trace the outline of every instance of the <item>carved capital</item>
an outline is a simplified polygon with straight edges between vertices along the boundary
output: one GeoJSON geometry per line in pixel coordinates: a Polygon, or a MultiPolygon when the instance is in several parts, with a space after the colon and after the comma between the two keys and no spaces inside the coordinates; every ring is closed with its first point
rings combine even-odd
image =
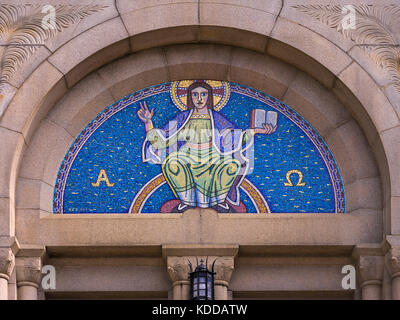
{"type": "Polygon", "coordinates": [[[215,279],[215,283],[218,284],[223,284],[227,286],[228,286],[231,277],[234,269],[234,257],[218,257],[215,263],[214,271],[216,272],[215,279]]]}
{"type": "Polygon", "coordinates": [[[167,260],[167,267],[168,273],[172,282],[174,283],[178,281],[189,281],[189,274],[190,270],[188,258],[186,257],[168,257],[167,260]]]}
{"type": "Polygon", "coordinates": [[[386,263],[392,277],[392,278],[399,277],[400,275],[400,246],[392,246],[388,251],[385,257],[386,263]]]}
{"type": "Polygon", "coordinates": [[[8,248],[0,248],[0,278],[5,278],[8,280],[14,268],[15,264],[15,257],[13,252],[12,249],[8,248]]]}
{"type": "Polygon", "coordinates": [[[19,286],[28,284],[31,285],[38,286],[40,282],[41,278],[41,272],[42,262],[40,257],[17,257],[16,262],[16,271],[17,285],[19,286]]]}
{"type": "Polygon", "coordinates": [[[211,256],[207,257],[203,256],[196,257],[190,256],[184,257],[167,257],[168,272],[171,279],[173,283],[180,281],[189,281],[190,266],[189,261],[192,265],[193,272],[198,264],[203,258],[203,263],[207,265],[208,270],[212,271],[212,267],[214,263],[215,280],[215,284],[223,285],[228,286],[232,273],[234,269],[234,256],[221,256],[223,257],[211,256]]]}
{"type": "Polygon", "coordinates": [[[362,286],[368,283],[381,283],[383,278],[384,264],[384,256],[360,256],[357,263],[359,273],[361,281],[361,286],[362,286]]]}

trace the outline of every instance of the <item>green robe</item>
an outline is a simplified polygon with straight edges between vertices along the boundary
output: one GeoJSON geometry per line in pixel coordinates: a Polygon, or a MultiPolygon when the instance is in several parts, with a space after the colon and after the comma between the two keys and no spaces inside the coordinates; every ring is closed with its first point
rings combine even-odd
{"type": "MultiPolygon", "coordinates": [[[[193,116],[182,129],[165,143],[161,135],[154,129],[148,132],[147,138],[155,149],[162,149],[174,144],[178,141],[186,141],[186,144],[181,147],[179,151],[170,153],[164,161],[162,165],[162,170],[167,182],[176,196],[184,203],[191,206],[208,207],[215,205],[219,203],[223,203],[239,172],[241,165],[239,161],[231,156],[222,156],[212,144],[212,126],[209,117],[193,119],[193,116]]],[[[252,136],[247,131],[243,138],[244,143],[252,136]]]]}

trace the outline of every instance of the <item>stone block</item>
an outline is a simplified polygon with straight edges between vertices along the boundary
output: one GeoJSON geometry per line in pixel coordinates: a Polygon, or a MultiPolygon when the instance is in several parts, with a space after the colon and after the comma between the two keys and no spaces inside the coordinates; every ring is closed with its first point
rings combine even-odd
{"type": "Polygon", "coordinates": [[[151,5],[147,3],[137,4],[133,1],[125,2],[120,1],[117,5],[120,11],[121,17],[126,28],[130,36],[135,35],[153,30],[186,25],[198,25],[198,2],[192,0],[183,2],[179,1],[167,3],[164,5],[151,5]]]}
{"type": "Polygon", "coordinates": [[[36,180],[23,178],[19,178],[17,182],[16,199],[16,209],[31,209],[35,210],[40,209],[40,194],[41,182],[40,180],[36,180]]]}
{"type": "Polygon", "coordinates": [[[347,184],[359,179],[374,177],[379,175],[375,159],[368,143],[365,138],[363,133],[360,129],[355,121],[352,120],[340,126],[331,132],[325,139],[325,141],[330,149],[339,167],[344,183],[347,184]]]}
{"type": "Polygon", "coordinates": [[[397,88],[392,85],[388,85],[390,86],[385,87],[384,92],[386,96],[392,105],[396,112],[399,118],[400,118],[400,87],[397,88]]]}
{"type": "Polygon", "coordinates": [[[380,209],[383,207],[382,192],[381,183],[379,177],[374,177],[372,178],[368,178],[360,179],[354,182],[344,186],[345,187],[346,203],[346,211],[351,212],[358,209],[380,209]]]}
{"type": "Polygon", "coordinates": [[[229,27],[219,26],[214,26],[200,25],[199,28],[199,33],[198,38],[199,42],[212,43],[217,43],[239,47],[245,48],[262,53],[264,54],[268,39],[267,35],[256,33],[251,31],[238,29],[229,27]]]}
{"type": "Polygon", "coordinates": [[[273,57],[257,53],[244,49],[233,49],[231,62],[230,73],[229,73],[231,81],[250,86],[258,89],[276,98],[281,99],[289,86],[296,76],[297,70],[273,57]]]}
{"type": "Polygon", "coordinates": [[[52,212],[53,195],[54,191],[54,187],[46,183],[39,180],[27,179],[23,178],[19,178],[17,183],[16,200],[16,209],[41,210],[50,213],[52,212]]]}
{"type": "Polygon", "coordinates": [[[387,98],[377,85],[366,72],[357,63],[353,63],[347,67],[338,77],[352,92],[356,92],[357,97],[374,124],[378,132],[388,129],[400,124],[400,121],[393,107],[389,102],[387,98]]]}
{"type": "Polygon", "coordinates": [[[196,4],[199,2],[196,0],[138,0],[132,1],[120,0],[116,0],[116,6],[118,10],[121,15],[131,12],[151,7],[155,7],[166,8],[171,7],[175,8],[177,6],[184,3],[196,4]]]}
{"type": "Polygon", "coordinates": [[[400,126],[396,127],[385,131],[380,134],[389,168],[390,176],[390,191],[392,196],[400,196],[400,161],[399,163],[400,155],[400,126]]]}
{"type": "Polygon", "coordinates": [[[75,138],[85,127],[94,118],[109,105],[113,103],[115,99],[103,84],[101,79],[97,73],[92,73],[83,79],[72,88],[68,92],[57,104],[48,115],[48,119],[64,128],[75,138]]]}
{"type": "Polygon", "coordinates": [[[213,26],[221,26],[249,31],[264,35],[269,35],[273,27],[280,8],[280,3],[277,1],[272,1],[263,7],[258,2],[258,8],[253,8],[254,3],[233,1],[226,1],[222,2],[200,2],[199,15],[200,25],[213,26]],[[273,13],[259,9],[262,8],[266,9],[270,8],[273,13]]]}
{"type": "Polygon", "coordinates": [[[23,137],[21,133],[6,129],[7,128],[0,127],[0,182],[1,180],[0,189],[0,198],[4,198],[13,197],[13,187],[14,185],[12,181],[16,173],[14,171],[17,167],[18,157],[17,155],[21,153],[25,150],[26,145],[23,137]]]}
{"type": "Polygon", "coordinates": [[[126,57],[106,66],[97,72],[105,85],[110,91],[115,100],[119,99],[135,91],[148,86],[169,81],[167,69],[162,49],[149,49],[149,50],[138,52],[126,57]]]}
{"type": "Polygon", "coordinates": [[[336,79],[334,86],[332,90],[335,95],[339,100],[347,109],[351,113],[353,117],[359,124],[363,131],[366,137],[370,144],[377,140],[378,134],[377,129],[373,122],[371,118],[365,111],[364,107],[359,100],[354,94],[343,82],[338,79],[336,79]]]}
{"type": "Polygon", "coordinates": [[[152,30],[137,34],[131,37],[130,40],[132,51],[135,52],[156,47],[179,44],[180,43],[189,43],[198,42],[199,38],[199,26],[194,26],[189,25],[185,26],[179,26],[152,30]]]}
{"type": "Polygon", "coordinates": [[[128,34],[119,16],[98,25],[84,32],[78,37],[71,40],[56,51],[48,60],[64,74],[66,75],[67,82],[69,87],[73,85],[87,74],[103,64],[126,54],[130,51],[129,45],[128,34]],[[94,56],[87,61],[84,60],[92,56],[94,56]]]}
{"type": "Polygon", "coordinates": [[[390,222],[390,228],[387,232],[393,235],[399,235],[400,233],[400,197],[391,197],[387,205],[390,209],[391,216],[389,220],[390,222]]]}
{"type": "Polygon", "coordinates": [[[0,197],[0,235],[4,236],[4,235],[8,236],[12,236],[14,233],[14,228],[13,219],[11,218],[10,205],[10,199],[5,197],[0,197]]]}
{"type": "Polygon", "coordinates": [[[284,102],[293,108],[309,122],[317,131],[323,138],[332,130],[350,119],[350,115],[349,113],[332,93],[328,91],[319,83],[306,74],[301,72],[299,72],[297,76],[288,89],[283,99],[284,102]]]}
{"type": "Polygon", "coordinates": [[[268,44],[267,53],[285,61],[297,67],[306,72],[318,80],[326,87],[332,87],[334,82],[334,75],[338,74],[350,64],[351,58],[331,42],[312,31],[306,28],[282,18],[278,18],[271,35],[271,40],[268,44]]]}
{"type": "Polygon", "coordinates": [[[206,79],[225,80],[228,74],[231,52],[231,48],[227,46],[200,44],[189,44],[185,45],[179,45],[167,47],[165,50],[165,55],[171,80],[194,79],[206,79]]]}
{"type": "Polygon", "coordinates": [[[312,245],[332,244],[343,245],[361,242],[380,242],[382,235],[382,219],[380,210],[363,209],[358,210],[353,213],[339,214],[292,214],[288,213],[276,214],[253,215],[245,214],[221,214],[217,215],[208,209],[202,211],[201,221],[202,239],[209,239],[204,243],[222,243],[229,244],[240,243],[240,245],[253,244],[274,245],[283,244],[288,245],[301,243],[312,245]],[[245,231],[252,230],[251,233],[245,231]]]}
{"type": "Polygon", "coordinates": [[[54,123],[47,120],[44,120],[34,137],[25,154],[21,166],[20,173],[20,177],[24,178],[40,180],[54,186],[59,167],[67,151],[74,139],[65,129],[54,123]]]}
{"type": "Polygon", "coordinates": [[[387,85],[390,81],[390,77],[388,73],[375,62],[373,57],[370,56],[369,51],[364,48],[360,46],[354,45],[348,52],[349,56],[365,70],[368,74],[377,84],[380,87],[387,85]]]}
{"type": "Polygon", "coordinates": [[[0,121],[9,104],[12,100],[16,93],[17,90],[18,89],[6,83],[3,86],[2,90],[2,94],[3,96],[1,100],[0,98],[0,121]]]}
{"type": "MultiPolygon", "coordinates": [[[[36,115],[43,103],[44,99],[55,100],[60,93],[58,92],[52,92],[52,88],[57,88],[58,83],[63,83],[63,76],[56,68],[46,61],[45,60],[25,82],[19,90],[7,109],[3,117],[0,121],[0,126],[19,132],[27,132],[33,120],[36,119],[36,115]]],[[[63,91],[62,87],[59,91],[63,91]]]]}

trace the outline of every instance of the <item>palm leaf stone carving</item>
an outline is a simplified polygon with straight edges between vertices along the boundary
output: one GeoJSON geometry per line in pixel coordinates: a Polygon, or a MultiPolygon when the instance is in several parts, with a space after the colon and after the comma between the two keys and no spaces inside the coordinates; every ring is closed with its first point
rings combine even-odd
{"type": "Polygon", "coordinates": [[[292,7],[305,13],[317,20],[334,29],[353,41],[369,54],[376,64],[387,72],[394,87],[400,94],[400,6],[394,5],[379,6],[367,5],[353,5],[355,12],[355,28],[351,29],[344,29],[342,23],[344,16],[341,5],[297,5],[292,7]]]}
{"type": "Polygon", "coordinates": [[[49,13],[42,13],[43,5],[18,5],[0,4],[0,55],[1,59],[0,68],[0,99],[3,85],[9,83],[18,68],[48,39],[84,18],[105,8],[105,6],[93,5],[80,6],[66,5],[54,5],[55,17],[53,21],[54,28],[50,28],[43,24],[43,18],[49,13]]]}

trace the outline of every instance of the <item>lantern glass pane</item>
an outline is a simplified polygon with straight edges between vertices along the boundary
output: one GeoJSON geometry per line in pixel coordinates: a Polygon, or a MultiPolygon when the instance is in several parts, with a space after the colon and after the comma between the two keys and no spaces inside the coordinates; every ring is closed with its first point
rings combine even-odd
{"type": "Polygon", "coordinates": [[[199,289],[205,289],[206,287],[205,283],[203,283],[199,285],[199,289]]]}
{"type": "Polygon", "coordinates": [[[199,280],[201,283],[205,283],[206,282],[206,278],[201,278],[199,280]]]}
{"type": "Polygon", "coordinates": [[[200,290],[199,292],[200,296],[205,296],[206,295],[206,291],[204,290],[200,290]]]}

